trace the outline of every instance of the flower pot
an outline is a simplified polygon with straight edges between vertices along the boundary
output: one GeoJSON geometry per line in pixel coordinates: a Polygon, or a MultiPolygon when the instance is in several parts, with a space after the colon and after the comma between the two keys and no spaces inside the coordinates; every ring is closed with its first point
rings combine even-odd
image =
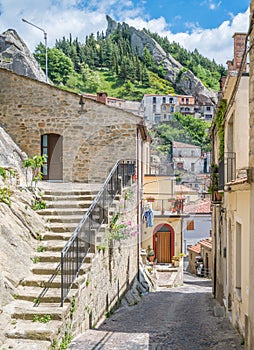
{"type": "Polygon", "coordinates": [[[148,260],[151,262],[154,262],[155,256],[156,255],[151,255],[153,256],[148,256],[148,260]]]}

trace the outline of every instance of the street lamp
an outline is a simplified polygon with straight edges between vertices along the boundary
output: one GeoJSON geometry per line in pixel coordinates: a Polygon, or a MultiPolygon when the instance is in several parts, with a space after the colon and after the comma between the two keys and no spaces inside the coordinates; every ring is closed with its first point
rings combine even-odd
{"type": "Polygon", "coordinates": [[[22,21],[40,30],[44,33],[45,47],[45,58],[46,74],[46,84],[48,81],[48,61],[47,44],[47,34],[45,30],[30,22],[22,18],[22,21]]]}

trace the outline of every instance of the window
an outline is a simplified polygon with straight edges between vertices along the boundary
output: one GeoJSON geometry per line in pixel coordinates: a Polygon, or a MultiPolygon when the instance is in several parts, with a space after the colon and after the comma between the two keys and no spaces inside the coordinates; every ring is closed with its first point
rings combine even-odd
{"type": "Polygon", "coordinates": [[[167,118],[167,115],[165,113],[164,115],[164,120],[168,119],[167,118]]]}
{"type": "Polygon", "coordinates": [[[181,151],[178,151],[178,157],[182,158],[180,157],[182,157],[181,151]]]}
{"type": "Polygon", "coordinates": [[[191,172],[194,172],[195,170],[195,163],[191,163],[191,172]]]}
{"type": "Polygon", "coordinates": [[[184,165],[183,162],[178,162],[177,165],[178,170],[179,169],[183,169],[184,165]]]}
{"type": "Polygon", "coordinates": [[[153,105],[153,112],[156,112],[156,105],[153,105]]]}
{"type": "Polygon", "coordinates": [[[181,98],[181,102],[184,103],[184,98],[181,98]]]}
{"type": "Polygon", "coordinates": [[[174,111],[174,106],[171,106],[170,108],[170,112],[173,113],[174,111]]]}
{"type": "Polygon", "coordinates": [[[193,230],[194,230],[194,220],[187,220],[187,227],[186,228],[188,231],[193,230]]]}
{"type": "Polygon", "coordinates": [[[153,97],[153,104],[156,104],[156,97],[153,97]]]}
{"type": "Polygon", "coordinates": [[[210,105],[209,107],[208,105],[206,108],[207,111],[210,111],[211,109],[210,105]]]}
{"type": "Polygon", "coordinates": [[[189,98],[186,98],[186,104],[189,104],[189,98]]]}
{"type": "Polygon", "coordinates": [[[166,103],[166,97],[163,97],[162,101],[164,102],[162,103],[166,103]]]}
{"type": "Polygon", "coordinates": [[[172,105],[173,101],[173,99],[172,96],[169,100],[169,104],[170,102],[172,105]]]}
{"type": "Polygon", "coordinates": [[[164,111],[166,111],[166,106],[163,106],[162,109],[164,111]]]}

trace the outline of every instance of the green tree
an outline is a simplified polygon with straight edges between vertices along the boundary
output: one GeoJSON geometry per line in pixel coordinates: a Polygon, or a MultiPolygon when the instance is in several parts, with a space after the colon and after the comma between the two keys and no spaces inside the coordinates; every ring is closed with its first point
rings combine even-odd
{"type": "MultiPolygon", "coordinates": [[[[61,83],[65,85],[70,75],[74,73],[74,66],[72,60],[68,57],[60,50],[56,48],[51,48],[53,49],[48,49],[48,74],[50,79],[56,84],[60,84],[61,83]]],[[[45,46],[41,43],[36,47],[34,56],[40,64],[45,71],[45,46]]]]}

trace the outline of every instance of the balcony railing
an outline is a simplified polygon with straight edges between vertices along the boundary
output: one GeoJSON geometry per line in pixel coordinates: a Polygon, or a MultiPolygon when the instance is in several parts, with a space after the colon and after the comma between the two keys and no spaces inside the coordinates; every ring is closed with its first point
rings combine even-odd
{"type": "Polygon", "coordinates": [[[225,152],[224,155],[223,159],[219,162],[219,171],[218,184],[218,188],[219,190],[223,190],[225,184],[232,181],[236,179],[236,156],[235,152],[225,152]]]}
{"type": "Polygon", "coordinates": [[[113,168],[110,173],[100,191],[97,195],[76,229],[63,249],[61,253],[61,306],[62,306],[79,272],[83,262],[95,242],[95,236],[102,224],[107,222],[109,209],[115,197],[119,191],[119,186],[124,187],[131,185],[132,178],[135,172],[135,161],[118,161],[113,168]],[[120,176],[122,180],[119,185],[119,180],[120,176]]]}

